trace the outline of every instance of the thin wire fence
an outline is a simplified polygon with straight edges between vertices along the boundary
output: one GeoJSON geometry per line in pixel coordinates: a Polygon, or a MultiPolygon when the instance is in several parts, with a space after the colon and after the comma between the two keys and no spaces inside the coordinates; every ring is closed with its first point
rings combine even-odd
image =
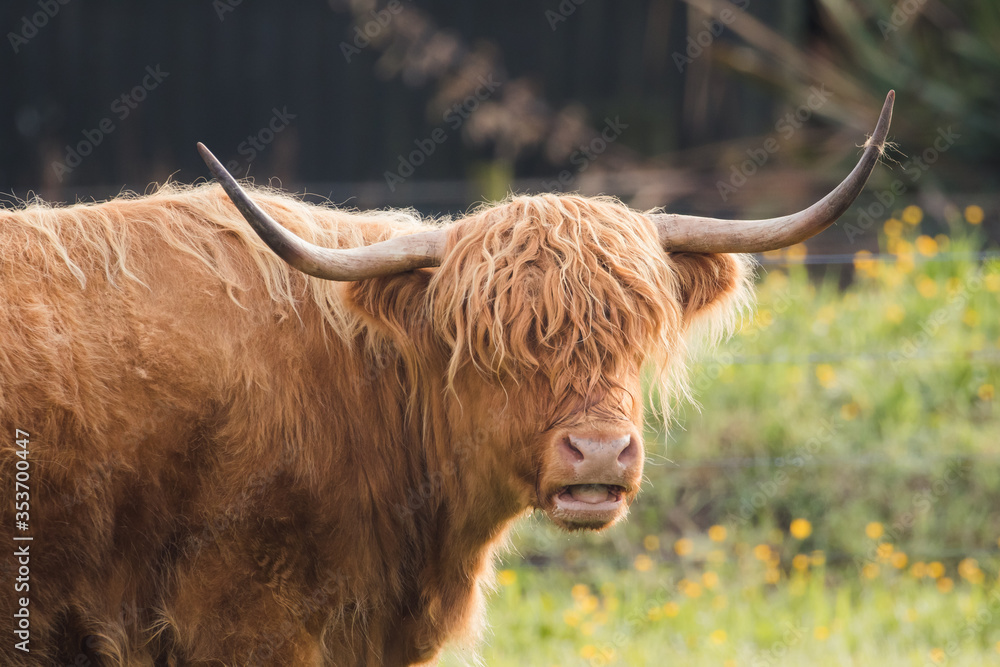
{"type": "MultiPolygon", "coordinates": [[[[772,266],[788,266],[797,264],[816,265],[835,265],[852,264],[858,261],[894,262],[900,259],[898,255],[883,253],[874,253],[860,257],[855,253],[836,253],[832,254],[824,254],[806,255],[801,257],[775,256],[756,254],[755,257],[760,264],[772,266]]],[[[983,262],[991,260],[1000,260],[1000,251],[981,251],[977,252],[940,252],[931,256],[917,255],[909,258],[916,264],[962,261],[975,262],[983,262]]]]}

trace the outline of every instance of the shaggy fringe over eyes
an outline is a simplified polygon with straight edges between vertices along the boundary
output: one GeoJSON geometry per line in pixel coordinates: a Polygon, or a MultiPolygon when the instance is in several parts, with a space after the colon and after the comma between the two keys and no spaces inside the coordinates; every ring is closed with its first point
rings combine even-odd
{"type": "Polygon", "coordinates": [[[609,197],[542,195],[516,198],[481,211],[456,223],[453,245],[431,283],[432,316],[451,352],[447,375],[450,389],[460,369],[469,363],[488,376],[511,376],[516,382],[541,372],[557,397],[569,392],[586,399],[619,388],[617,381],[648,359],[656,366],[658,380],[649,388],[665,402],[683,392],[684,313],[678,276],[658,242],[655,228],[647,218],[609,197]]]}
{"type": "MultiPolygon", "coordinates": [[[[516,198],[481,209],[450,226],[450,248],[430,282],[428,307],[433,323],[451,351],[445,380],[453,392],[458,371],[468,363],[486,375],[520,381],[541,373],[556,396],[600,397],[647,360],[656,369],[649,390],[664,410],[675,397],[689,397],[684,364],[686,339],[705,333],[712,342],[731,330],[742,309],[750,304],[751,259],[747,256],[667,254],[660,248],[654,227],[645,216],[612,198],[549,195],[516,198]]],[[[349,345],[367,325],[345,301],[343,284],[308,278],[289,268],[250,229],[218,186],[167,183],[148,196],[124,195],[108,202],[56,208],[39,201],[25,202],[11,225],[0,208],[0,255],[36,266],[41,277],[76,282],[83,290],[95,275],[121,287],[121,280],[144,286],[155,258],[147,255],[144,244],[157,237],[194,260],[220,282],[231,300],[240,305],[242,294],[262,283],[271,299],[296,311],[311,300],[335,337],[349,345]],[[250,252],[231,252],[233,243],[250,252]]],[[[312,205],[267,188],[253,187],[250,194],[283,225],[306,240],[327,247],[353,247],[431,228],[447,221],[423,221],[410,210],[356,212],[312,205]]],[[[390,344],[381,334],[366,337],[373,349],[390,344]]]]}

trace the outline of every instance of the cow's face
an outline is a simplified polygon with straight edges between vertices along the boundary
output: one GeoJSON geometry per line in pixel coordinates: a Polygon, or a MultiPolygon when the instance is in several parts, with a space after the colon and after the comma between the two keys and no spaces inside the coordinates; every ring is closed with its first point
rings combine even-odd
{"type": "Polygon", "coordinates": [[[448,228],[393,238],[364,248],[332,249],[319,247],[291,234],[260,209],[204,145],[198,146],[210,169],[264,242],[289,264],[312,276],[337,281],[358,281],[347,293],[359,312],[398,346],[410,385],[423,390],[423,404],[407,411],[424,417],[423,434],[439,435],[428,453],[428,469],[457,457],[442,441],[441,432],[464,443],[489,443],[473,452],[476,481],[490,481],[488,506],[540,507],[566,528],[602,528],[621,516],[637,490],[642,468],[640,368],[650,361],[668,396],[670,383],[683,390],[683,340],[698,318],[717,325],[731,321],[735,304],[748,299],[746,262],[728,252],[764,252],[802,242],[831,225],[855,200],[884,149],[895,94],[889,91],[875,130],[857,166],[839,186],[817,203],[797,213],[767,220],[738,221],[669,214],[640,215],[612,199],[548,195],[517,198],[464,219],[448,228]],[[433,274],[412,269],[439,267],[433,274]],[[662,248],[693,254],[667,254],[662,248]]]}
{"type": "MultiPolygon", "coordinates": [[[[740,260],[728,255],[668,255],[662,251],[650,220],[611,200],[547,195],[516,199],[456,223],[442,265],[434,272],[387,278],[382,285],[358,289],[372,301],[395,291],[392,303],[401,310],[394,318],[414,341],[413,323],[428,321],[429,339],[422,344],[437,348],[438,370],[454,443],[479,443],[466,464],[480,468],[475,478],[492,482],[490,492],[522,508],[536,507],[565,529],[602,529],[624,515],[639,489],[644,457],[642,430],[644,387],[639,374],[645,366],[658,387],[677,384],[689,325],[697,314],[722,308],[725,294],[742,293],[744,271],[740,260]]],[[[377,307],[382,319],[388,311],[384,303],[377,307]]]]}

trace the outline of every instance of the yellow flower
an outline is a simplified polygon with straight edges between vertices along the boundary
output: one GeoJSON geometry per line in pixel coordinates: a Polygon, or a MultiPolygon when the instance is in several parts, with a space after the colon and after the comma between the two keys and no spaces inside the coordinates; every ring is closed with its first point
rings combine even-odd
{"type": "Polygon", "coordinates": [[[877,555],[879,559],[885,561],[889,559],[894,552],[894,548],[892,544],[888,543],[884,543],[877,546],[877,555]]]}
{"type": "Polygon", "coordinates": [[[763,544],[759,544],[753,548],[753,554],[758,560],[765,561],[769,560],[771,555],[771,549],[769,545],[763,544]]]}
{"type": "Polygon", "coordinates": [[[792,262],[798,262],[803,260],[807,255],[807,249],[804,243],[798,243],[787,248],[786,253],[787,259],[792,262]]]}
{"type": "Polygon", "coordinates": [[[926,564],[921,561],[919,561],[910,566],[910,573],[914,578],[918,579],[922,578],[928,574],[926,564]]]}
{"type": "Polygon", "coordinates": [[[962,320],[965,324],[970,327],[976,327],[980,322],[980,317],[979,312],[972,308],[965,309],[962,320]]]}
{"type": "Polygon", "coordinates": [[[885,315],[886,319],[890,322],[897,324],[901,323],[905,317],[905,310],[897,304],[891,304],[886,308],[885,315]]]}
{"type": "Polygon", "coordinates": [[[715,588],[719,582],[719,577],[717,573],[710,570],[705,572],[702,576],[702,582],[706,588],[710,590],[715,588]]]}
{"type": "Polygon", "coordinates": [[[944,661],[946,657],[945,651],[940,648],[933,648],[929,653],[929,657],[932,662],[936,663],[940,663],[944,661]]]}
{"type": "Polygon", "coordinates": [[[571,590],[571,596],[575,599],[573,600],[579,601],[590,595],[590,587],[584,584],[575,584],[571,590]]]}
{"type": "Polygon", "coordinates": [[[593,658],[597,656],[597,648],[589,644],[582,647],[580,651],[580,656],[585,659],[589,659],[593,658]]]}
{"type": "Polygon", "coordinates": [[[977,560],[973,558],[965,558],[958,564],[958,572],[961,577],[974,584],[981,584],[984,580],[984,574],[980,568],[977,560]]]}
{"type": "Polygon", "coordinates": [[[879,565],[874,563],[867,563],[862,569],[862,576],[867,579],[874,579],[879,575],[880,569],[879,565]]]}
{"type": "Polygon", "coordinates": [[[647,535],[643,541],[644,548],[648,551],[655,551],[659,550],[660,546],[660,542],[658,537],[654,535],[647,535]]]}
{"type": "Polygon", "coordinates": [[[675,602],[670,601],[663,605],[663,612],[667,617],[672,618],[676,617],[679,613],[680,609],[679,605],[675,602]]]}
{"type": "Polygon", "coordinates": [[[815,370],[816,376],[821,386],[825,388],[829,388],[833,386],[836,380],[836,373],[830,364],[818,364],[815,370]]]}
{"type": "Polygon", "coordinates": [[[797,539],[804,540],[810,536],[812,532],[812,528],[811,524],[807,519],[801,518],[797,518],[792,521],[789,528],[790,534],[797,539]]]}
{"type": "Polygon", "coordinates": [[[593,595],[589,595],[578,601],[581,611],[586,614],[594,612],[599,607],[599,601],[597,597],[593,595]]]}
{"type": "Polygon", "coordinates": [[[830,634],[828,628],[824,626],[819,626],[814,629],[813,636],[819,641],[824,641],[828,639],[830,634]]]}
{"type": "Polygon", "coordinates": [[[687,538],[680,538],[675,542],[674,547],[675,553],[680,556],[685,556],[689,554],[693,551],[693,543],[691,539],[687,538]]]}
{"type": "Polygon", "coordinates": [[[841,405],[840,411],[841,417],[846,421],[854,421],[860,413],[860,407],[855,401],[841,405]]]}
{"type": "Polygon", "coordinates": [[[647,616],[650,621],[656,621],[662,619],[662,610],[659,606],[648,609],[647,616]]]}
{"type": "Polygon", "coordinates": [[[832,306],[822,306],[817,312],[816,317],[817,322],[824,324],[829,324],[833,322],[836,316],[836,309],[832,306]]]}
{"type": "Polygon", "coordinates": [[[994,273],[989,273],[984,278],[984,286],[988,292],[1000,292],[1000,274],[994,273]]]}
{"type": "Polygon", "coordinates": [[[777,584],[780,579],[780,570],[769,566],[765,573],[765,581],[770,584],[777,584]]]}
{"type": "Polygon", "coordinates": [[[935,579],[940,578],[944,575],[945,569],[942,563],[938,561],[932,561],[927,567],[927,574],[935,579]]]}
{"type": "Polygon", "coordinates": [[[724,542],[727,536],[727,530],[725,526],[719,525],[713,525],[708,530],[708,537],[714,542],[724,542]]]}
{"type": "Polygon", "coordinates": [[[727,638],[727,634],[725,630],[721,629],[718,629],[711,633],[710,638],[713,643],[720,645],[726,642],[727,638]]]}
{"type": "Polygon", "coordinates": [[[887,236],[898,236],[902,233],[903,226],[900,220],[893,218],[889,218],[884,225],[884,231],[887,236]]]}
{"type": "Polygon", "coordinates": [[[875,540],[882,536],[884,532],[883,525],[879,522],[871,522],[866,525],[865,532],[870,539],[875,540]]]}
{"type": "Polygon", "coordinates": [[[581,619],[580,614],[576,611],[572,610],[568,610],[564,612],[563,618],[565,623],[571,627],[575,627],[579,625],[581,619]]]}
{"type": "Polygon", "coordinates": [[[635,557],[634,564],[636,570],[643,572],[647,572],[651,570],[653,566],[653,562],[651,558],[643,553],[635,557]]]}
{"type": "MultiPolygon", "coordinates": [[[[984,401],[989,401],[993,399],[995,395],[995,390],[993,384],[983,384],[978,388],[977,393],[980,399],[984,401]]],[[[1000,545],[1000,542],[997,543],[1000,545]]]]}
{"type": "Polygon", "coordinates": [[[938,285],[934,280],[926,276],[922,276],[917,282],[917,289],[921,296],[929,299],[935,297],[938,293],[938,285]]]}
{"type": "Polygon", "coordinates": [[[901,569],[905,568],[908,562],[908,558],[906,554],[902,552],[894,552],[890,558],[891,565],[897,569],[901,569]]]}
{"type": "Polygon", "coordinates": [[[690,598],[697,598],[702,595],[703,589],[700,584],[686,580],[682,580],[682,590],[684,595],[690,598]]]}
{"type": "Polygon", "coordinates": [[[964,217],[969,224],[976,225],[981,224],[984,218],[984,213],[982,208],[977,205],[970,205],[965,208],[964,213],[964,217]]]}
{"type": "Polygon", "coordinates": [[[927,257],[935,256],[939,250],[937,242],[932,238],[926,235],[920,235],[916,240],[915,245],[918,252],[927,257]]]}
{"type": "Polygon", "coordinates": [[[499,582],[502,586],[510,586],[517,582],[517,574],[513,570],[505,569],[500,571],[498,576],[499,582]]]}
{"type": "Polygon", "coordinates": [[[952,579],[948,577],[942,577],[937,580],[936,585],[939,592],[946,594],[952,591],[954,587],[954,583],[952,579]]]}
{"type": "MultiPolygon", "coordinates": [[[[909,273],[914,270],[915,266],[914,256],[909,252],[900,252],[896,264],[897,273],[891,274],[891,276],[901,276],[909,273]]],[[[901,284],[901,280],[893,280],[893,284],[901,284]]]]}
{"type": "Polygon", "coordinates": [[[921,208],[915,205],[911,205],[904,208],[901,216],[904,222],[911,225],[916,225],[920,223],[923,217],[923,212],[921,208]]]}
{"type": "Polygon", "coordinates": [[[876,276],[878,272],[878,264],[872,257],[872,252],[865,250],[861,250],[856,253],[854,259],[854,265],[856,270],[870,277],[876,276]]]}
{"type": "Polygon", "coordinates": [[[914,249],[912,244],[904,239],[900,238],[890,238],[888,244],[887,244],[889,252],[900,257],[906,257],[912,259],[913,251],[914,249]]]}

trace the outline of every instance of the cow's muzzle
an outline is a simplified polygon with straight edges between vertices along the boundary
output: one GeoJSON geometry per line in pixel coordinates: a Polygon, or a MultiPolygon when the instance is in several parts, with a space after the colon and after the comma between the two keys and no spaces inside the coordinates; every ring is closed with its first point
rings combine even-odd
{"type": "Polygon", "coordinates": [[[622,516],[638,490],[643,457],[641,440],[633,433],[595,433],[581,434],[567,433],[559,436],[554,443],[555,450],[546,509],[553,521],[568,529],[598,529],[606,527],[622,516]]]}

